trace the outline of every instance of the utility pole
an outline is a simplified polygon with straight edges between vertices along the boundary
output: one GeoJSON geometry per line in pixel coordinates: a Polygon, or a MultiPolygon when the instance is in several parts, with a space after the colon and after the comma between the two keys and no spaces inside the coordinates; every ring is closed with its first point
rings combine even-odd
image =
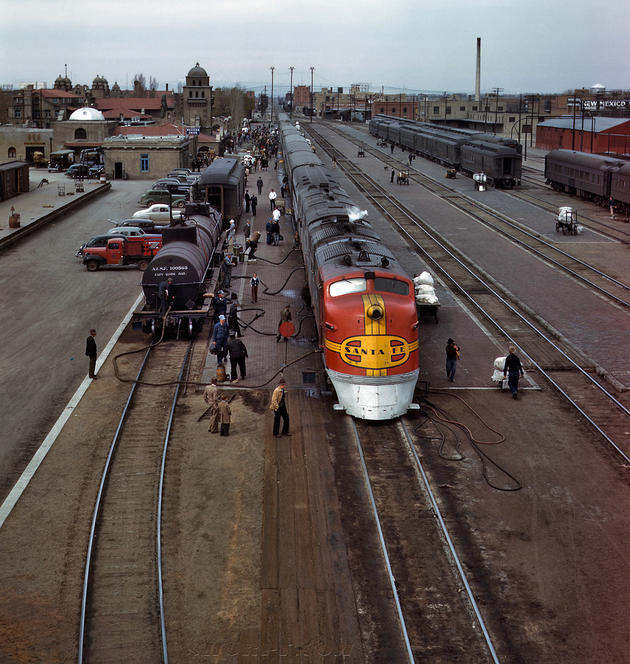
{"type": "Polygon", "coordinates": [[[271,66],[270,68],[271,72],[271,107],[270,124],[274,123],[273,122],[273,105],[274,93],[273,89],[274,85],[274,71],[275,67],[271,66]]]}
{"type": "Polygon", "coordinates": [[[495,93],[496,97],[495,110],[495,116],[494,129],[493,133],[496,134],[496,127],[498,119],[498,105],[499,93],[504,90],[502,89],[504,88],[497,87],[493,89],[495,93]]]}
{"type": "Polygon", "coordinates": [[[290,110],[290,119],[292,119],[293,103],[294,103],[293,96],[293,76],[294,66],[289,66],[290,72],[290,105],[291,103],[290,110]]]}
{"type": "Polygon", "coordinates": [[[310,101],[311,110],[310,117],[310,123],[312,123],[312,119],[314,111],[313,102],[313,77],[314,67],[312,66],[310,67],[311,75],[311,80],[310,101]]]}

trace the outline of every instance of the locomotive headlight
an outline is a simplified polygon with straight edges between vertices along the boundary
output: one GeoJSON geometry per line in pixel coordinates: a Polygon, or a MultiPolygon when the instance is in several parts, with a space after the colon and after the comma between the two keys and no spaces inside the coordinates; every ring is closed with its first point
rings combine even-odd
{"type": "Polygon", "coordinates": [[[373,320],[378,320],[382,318],[384,314],[382,307],[377,305],[372,305],[367,308],[366,313],[369,318],[373,320]]]}

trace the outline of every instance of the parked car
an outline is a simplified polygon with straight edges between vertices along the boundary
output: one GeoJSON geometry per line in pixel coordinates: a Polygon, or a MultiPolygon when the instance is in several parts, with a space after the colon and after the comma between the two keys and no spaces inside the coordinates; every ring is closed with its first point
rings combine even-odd
{"type": "Polygon", "coordinates": [[[142,205],[150,206],[155,203],[163,203],[170,204],[174,207],[183,207],[186,203],[187,195],[181,194],[171,194],[168,190],[162,189],[151,189],[143,194],[140,198],[138,202],[142,205]]]}
{"type": "Polygon", "coordinates": [[[138,237],[140,236],[149,237],[156,234],[147,231],[137,226],[123,226],[121,227],[116,227],[112,229],[107,232],[108,235],[117,235],[127,237],[138,237]]]}
{"type": "MultiPolygon", "coordinates": [[[[171,211],[168,205],[160,204],[154,204],[147,208],[133,213],[133,219],[150,219],[157,223],[161,222],[166,223],[170,223],[170,215],[171,211]]],[[[182,210],[172,210],[173,219],[180,219],[182,215],[182,210]]]]}
{"type": "Polygon", "coordinates": [[[66,176],[74,178],[81,177],[87,177],[89,174],[89,166],[82,164],[72,164],[66,172],[66,176]]]}
{"type": "Polygon", "coordinates": [[[193,174],[193,170],[186,168],[177,168],[170,170],[168,174],[169,176],[172,174],[176,173],[180,173],[185,175],[188,176],[193,174]]]}
{"type": "Polygon", "coordinates": [[[161,233],[162,227],[156,225],[151,219],[129,218],[130,219],[118,220],[108,220],[118,228],[125,227],[130,227],[139,228],[150,234],[157,233],[161,233]]]}
{"type": "Polygon", "coordinates": [[[168,179],[170,180],[160,180],[155,182],[152,186],[152,190],[165,190],[169,191],[174,194],[179,195],[187,195],[190,188],[190,186],[177,181],[168,179]]]}
{"type": "Polygon", "coordinates": [[[98,178],[104,171],[104,167],[101,165],[94,165],[89,167],[88,172],[88,177],[93,178],[98,178]]]}

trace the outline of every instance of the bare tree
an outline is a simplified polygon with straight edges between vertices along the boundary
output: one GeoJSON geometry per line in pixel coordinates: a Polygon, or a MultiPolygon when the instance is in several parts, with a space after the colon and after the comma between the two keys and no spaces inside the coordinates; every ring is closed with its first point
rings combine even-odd
{"type": "Polygon", "coordinates": [[[145,76],[141,73],[134,75],[133,83],[134,87],[134,94],[137,96],[144,96],[146,89],[146,80],[145,76]]]}
{"type": "Polygon", "coordinates": [[[153,91],[157,90],[159,85],[158,81],[155,77],[151,76],[150,75],[149,82],[149,89],[153,91]]]}

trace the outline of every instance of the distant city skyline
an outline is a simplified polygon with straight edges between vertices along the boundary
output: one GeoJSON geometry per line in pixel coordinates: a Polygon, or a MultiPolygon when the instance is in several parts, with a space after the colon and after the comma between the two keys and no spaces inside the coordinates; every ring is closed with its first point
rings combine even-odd
{"type": "Polygon", "coordinates": [[[601,83],[608,89],[630,89],[626,32],[630,19],[630,4],[624,0],[610,0],[599,11],[587,0],[575,0],[571,4],[530,0],[527,4],[516,0],[451,0],[443,5],[425,0],[347,0],[343,3],[321,0],[316,5],[284,1],[241,0],[237,5],[209,0],[190,0],[182,6],[162,0],[110,1],[100,5],[69,3],[64,0],[0,0],[0,84],[18,88],[22,82],[46,82],[50,88],[67,63],[72,84],[91,84],[97,74],[125,89],[132,89],[134,74],[157,78],[161,90],[167,82],[174,91],[196,61],[206,69],[214,86],[223,87],[235,84],[258,93],[271,90],[270,66],[274,66],[274,93],[281,95],[289,90],[289,66],[294,66],[293,85],[311,85],[310,66],[314,66],[314,89],[343,87],[347,90],[352,83],[369,83],[372,92],[405,93],[474,93],[476,38],[482,39],[481,91],[488,94],[498,86],[504,94],[557,93],[601,83]]]}

